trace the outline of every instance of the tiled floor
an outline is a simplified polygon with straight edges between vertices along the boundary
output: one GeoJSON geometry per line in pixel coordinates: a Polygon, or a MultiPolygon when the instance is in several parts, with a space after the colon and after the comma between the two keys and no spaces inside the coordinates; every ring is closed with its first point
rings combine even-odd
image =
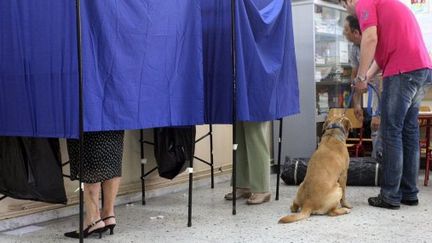
{"type": "MultiPolygon", "coordinates": [[[[402,206],[400,210],[390,210],[374,208],[367,205],[367,197],[378,194],[378,187],[348,187],[348,199],[354,207],[351,214],[338,217],[318,216],[313,216],[306,220],[287,225],[276,224],[279,218],[288,213],[290,205],[298,187],[281,184],[281,197],[279,201],[272,201],[263,205],[251,206],[246,205],[244,200],[238,200],[237,213],[236,217],[232,215],[231,203],[224,200],[222,195],[229,190],[229,182],[215,184],[215,189],[203,188],[194,190],[193,213],[193,227],[187,227],[187,192],[182,192],[149,199],[145,207],[137,203],[120,206],[116,209],[118,225],[113,236],[105,234],[101,240],[93,238],[85,242],[224,242],[400,242],[432,242],[432,186],[424,187],[420,182],[420,205],[414,207],[402,206]]],[[[0,242],[78,242],[63,237],[64,232],[77,228],[78,216],[67,218],[33,226],[16,231],[0,233],[0,242]],[[29,234],[24,231],[34,231],[29,234]]]]}

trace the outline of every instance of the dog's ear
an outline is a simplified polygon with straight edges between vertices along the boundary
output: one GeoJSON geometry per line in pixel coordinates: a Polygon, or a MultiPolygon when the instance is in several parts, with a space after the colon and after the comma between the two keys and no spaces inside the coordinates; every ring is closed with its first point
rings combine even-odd
{"type": "Polygon", "coordinates": [[[349,118],[345,117],[343,117],[342,123],[347,134],[349,133],[352,127],[352,124],[349,118]]]}

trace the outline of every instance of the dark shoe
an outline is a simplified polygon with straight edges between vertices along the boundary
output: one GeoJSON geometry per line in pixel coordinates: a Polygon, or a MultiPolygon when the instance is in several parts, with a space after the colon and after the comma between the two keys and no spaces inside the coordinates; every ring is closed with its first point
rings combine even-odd
{"type": "MultiPolygon", "coordinates": [[[[115,223],[113,224],[105,224],[105,228],[104,231],[110,230],[108,231],[110,231],[110,235],[113,235],[114,233],[114,229],[116,225],[115,223]]],[[[103,218],[103,221],[105,221],[111,218],[114,218],[115,220],[115,216],[110,216],[103,218]]]]}
{"type": "Polygon", "coordinates": [[[398,205],[392,205],[384,201],[381,196],[376,196],[378,197],[370,197],[368,200],[369,205],[376,207],[387,208],[387,209],[391,209],[395,210],[400,208],[400,206],[398,205]]]}
{"type": "MultiPolygon", "coordinates": [[[[91,231],[90,230],[91,228],[100,222],[102,222],[102,219],[100,219],[87,226],[87,228],[83,230],[83,238],[86,238],[90,236],[94,233],[99,234],[99,239],[102,238],[102,234],[105,230],[105,227],[98,228],[91,231]]],[[[68,232],[63,235],[70,238],[76,238],[76,239],[80,238],[80,234],[79,231],[71,231],[73,232],[68,232]]]]}
{"type": "Polygon", "coordinates": [[[410,200],[406,200],[402,199],[401,202],[401,204],[412,206],[417,206],[419,203],[418,199],[410,200]]]}

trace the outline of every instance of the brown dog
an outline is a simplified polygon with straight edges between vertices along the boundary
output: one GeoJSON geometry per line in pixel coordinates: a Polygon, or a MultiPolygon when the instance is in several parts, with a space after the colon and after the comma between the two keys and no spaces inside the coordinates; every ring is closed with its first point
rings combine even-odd
{"type": "Polygon", "coordinates": [[[304,180],[300,185],[295,199],[291,207],[291,212],[298,212],[299,208],[301,209],[299,213],[286,216],[280,219],[278,223],[289,223],[307,218],[312,214],[327,214],[331,216],[335,216],[349,213],[352,207],[347,202],[345,198],[347,175],[349,163],[349,155],[345,143],[348,133],[351,128],[351,122],[347,117],[343,116],[329,118],[323,126],[324,133],[318,148],[311,157],[304,180]]]}

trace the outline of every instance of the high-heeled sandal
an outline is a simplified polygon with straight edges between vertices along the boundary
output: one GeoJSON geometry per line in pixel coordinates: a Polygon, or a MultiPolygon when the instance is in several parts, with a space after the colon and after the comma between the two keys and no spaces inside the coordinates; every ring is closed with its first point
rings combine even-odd
{"type": "MultiPolygon", "coordinates": [[[[116,225],[116,223],[112,224],[107,224],[106,223],[105,228],[104,232],[105,231],[109,230],[110,231],[110,235],[113,235],[114,233],[114,229],[116,225]]],[[[101,220],[105,221],[111,218],[114,218],[115,220],[115,216],[109,216],[104,218],[101,220]]]]}
{"type": "MultiPolygon", "coordinates": [[[[96,225],[100,222],[102,222],[102,219],[100,219],[96,221],[87,226],[87,228],[83,230],[83,238],[87,238],[88,237],[94,233],[98,233],[99,235],[99,239],[103,238],[102,237],[102,235],[103,231],[104,233],[105,227],[98,228],[91,231],[90,230],[92,227],[96,225]]],[[[71,238],[80,238],[80,234],[79,231],[74,231],[70,232],[64,233],[64,236],[71,238]]]]}

